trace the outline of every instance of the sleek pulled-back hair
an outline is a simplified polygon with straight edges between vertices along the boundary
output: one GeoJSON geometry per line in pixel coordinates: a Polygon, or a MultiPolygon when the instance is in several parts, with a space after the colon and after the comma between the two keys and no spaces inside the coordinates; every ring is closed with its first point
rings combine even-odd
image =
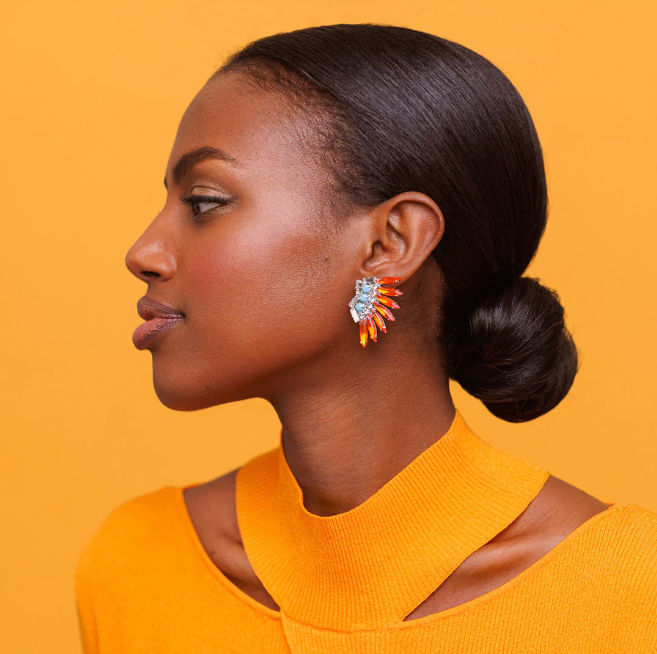
{"type": "Polygon", "coordinates": [[[281,90],[291,100],[305,108],[321,139],[323,160],[328,162],[339,194],[346,203],[375,206],[405,191],[420,191],[433,199],[443,212],[446,230],[433,253],[444,278],[443,300],[435,310],[448,374],[500,419],[515,422],[532,420],[554,408],[567,395],[578,369],[578,353],[564,321],[564,310],[556,292],[540,284],[540,279],[522,276],[535,254],[546,225],[548,204],[542,149],[528,109],[512,82],[490,61],[466,47],[431,34],[402,27],[366,23],[328,25],[275,34],[252,42],[231,56],[211,77],[230,70],[242,70],[260,85],[281,90]]]}

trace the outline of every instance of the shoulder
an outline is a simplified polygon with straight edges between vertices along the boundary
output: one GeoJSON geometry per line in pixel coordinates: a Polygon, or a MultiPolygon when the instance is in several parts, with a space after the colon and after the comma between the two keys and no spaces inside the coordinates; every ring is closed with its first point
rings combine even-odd
{"type": "Polygon", "coordinates": [[[592,526],[590,538],[597,534],[604,534],[604,538],[614,539],[611,545],[624,549],[633,549],[657,557],[657,548],[649,547],[657,543],[657,514],[637,504],[607,504],[559,478],[550,476],[542,491],[528,508],[527,512],[535,521],[557,538],[566,536],[577,529],[583,536],[592,526]]]}
{"type": "Polygon", "coordinates": [[[555,478],[551,496],[546,498],[543,508],[542,532],[545,543],[560,550],[564,557],[556,556],[552,562],[557,565],[570,561],[571,566],[600,596],[610,598],[613,594],[613,603],[623,604],[638,617],[646,614],[657,621],[657,514],[637,504],[605,504],[566,482],[555,478]]]}
{"type": "Polygon", "coordinates": [[[630,550],[657,558],[657,548],[651,546],[657,544],[657,514],[636,504],[607,504],[559,478],[550,475],[541,491],[524,513],[519,525],[523,531],[537,535],[549,545],[551,540],[553,545],[574,533],[571,540],[576,541],[580,537],[587,539],[603,539],[607,545],[625,551],[630,550]]]}
{"type": "Polygon", "coordinates": [[[163,536],[170,532],[172,521],[176,508],[176,493],[179,489],[172,486],[165,486],[130,499],[113,508],[101,521],[83,545],[79,553],[74,575],[77,585],[110,579],[119,568],[137,563],[139,559],[149,555],[147,544],[161,542],[163,536]]]}
{"type": "Polygon", "coordinates": [[[184,500],[189,518],[198,539],[216,566],[229,575],[238,576],[237,569],[243,566],[245,556],[238,523],[235,500],[236,496],[236,479],[239,467],[215,479],[188,489],[184,493],[184,500]]]}
{"type": "MultiPolygon", "coordinates": [[[[559,478],[550,476],[539,494],[513,523],[490,542],[494,551],[505,550],[505,545],[513,545],[507,549],[520,559],[514,563],[519,570],[545,557],[545,563],[552,565],[567,565],[573,574],[582,575],[591,581],[597,579],[607,587],[616,586],[622,589],[622,594],[637,599],[646,594],[657,597],[657,514],[636,504],[607,504],[559,478]]],[[[506,569],[512,564],[501,556],[500,563],[506,569]]]]}

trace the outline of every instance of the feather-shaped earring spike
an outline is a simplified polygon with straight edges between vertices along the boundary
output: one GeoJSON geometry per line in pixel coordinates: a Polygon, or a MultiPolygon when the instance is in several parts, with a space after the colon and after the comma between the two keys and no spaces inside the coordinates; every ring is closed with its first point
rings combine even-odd
{"type": "Polygon", "coordinates": [[[399,309],[399,306],[391,297],[404,295],[399,289],[385,287],[384,285],[391,284],[401,281],[401,277],[395,276],[387,276],[382,278],[368,277],[357,280],[355,284],[355,297],[349,302],[350,312],[354,322],[359,323],[359,337],[362,347],[366,347],[369,337],[373,342],[377,342],[377,327],[385,334],[387,330],[383,317],[393,322],[395,318],[389,308],[399,309]]]}

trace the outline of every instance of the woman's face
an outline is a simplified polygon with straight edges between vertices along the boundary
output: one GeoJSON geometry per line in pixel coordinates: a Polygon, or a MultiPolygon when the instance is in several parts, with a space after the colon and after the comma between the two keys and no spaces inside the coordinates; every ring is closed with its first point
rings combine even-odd
{"type": "Polygon", "coordinates": [[[126,254],[126,265],[133,274],[147,283],[147,296],[183,313],[185,317],[146,345],[152,354],[154,387],[159,398],[169,408],[193,410],[250,397],[270,397],[281,390],[292,367],[314,366],[327,359],[337,362],[363,352],[358,342],[358,329],[349,314],[348,303],[354,293],[354,281],[362,275],[358,254],[362,252],[363,240],[358,238],[359,216],[331,216],[327,202],[328,174],[297,138],[299,123],[281,96],[253,88],[238,72],[229,72],[209,82],[194,99],[182,118],[166,169],[167,198],[164,207],[126,254]],[[209,196],[189,207],[180,196],[209,196]],[[232,159],[219,158],[220,150],[232,159]]]}

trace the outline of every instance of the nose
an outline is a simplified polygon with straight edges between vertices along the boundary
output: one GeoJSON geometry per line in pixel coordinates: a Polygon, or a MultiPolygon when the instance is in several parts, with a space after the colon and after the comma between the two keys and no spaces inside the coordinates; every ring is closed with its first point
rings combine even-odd
{"type": "Polygon", "coordinates": [[[162,236],[157,234],[154,229],[156,221],[154,221],[131,247],[126,254],[125,263],[131,273],[144,282],[149,283],[156,279],[166,281],[172,278],[177,268],[176,260],[171,250],[162,236]]]}

